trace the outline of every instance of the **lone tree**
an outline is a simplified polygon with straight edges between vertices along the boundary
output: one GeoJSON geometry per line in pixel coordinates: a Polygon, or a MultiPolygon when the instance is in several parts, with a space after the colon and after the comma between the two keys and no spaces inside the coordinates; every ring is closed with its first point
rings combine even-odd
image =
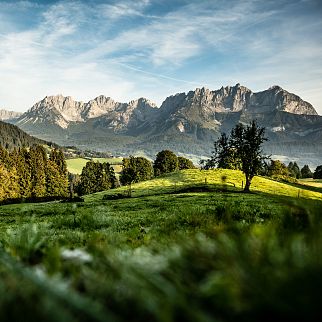
{"type": "Polygon", "coordinates": [[[172,151],[166,150],[162,150],[164,151],[161,151],[157,154],[156,159],[153,166],[154,168],[154,172],[155,176],[158,176],[167,173],[173,172],[177,170],[178,170],[178,158],[172,151]]]}
{"type": "Polygon", "coordinates": [[[214,165],[220,168],[241,169],[245,175],[245,184],[244,191],[249,192],[253,177],[259,173],[262,168],[264,161],[267,157],[263,155],[262,146],[263,142],[268,139],[264,136],[265,128],[257,126],[256,121],[252,121],[249,125],[245,126],[242,124],[238,124],[232,129],[229,138],[224,133],[215,143],[215,150],[212,157],[206,163],[206,165],[214,165]]]}
{"type": "Polygon", "coordinates": [[[251,182],[254,176],[258,174],[262,167],[264,160],[268,158],[263,155],[262,145],[267,139],[265,136],[265,128],[260,126],[253,120],[249,125],[245,126],[242,124],[238,124],[232,129],[229,142],[230,147],[236,153],[236,157],[240,160],[241,165],[241,169],[245,175],[245,184],[244,191],[248,192],[250,189],[251,182]]]}
{"type": "Polygon", "coordinates": [[[212,155],[210,159],[201,161],[201,164],[205,170],[209,169],[216,168],[240,170],[241,168],[241,164],[240,160],[237,155],[236,152],[230,145],[229,137],[224,133],[222,133],[219,139],[214,142],[214,151],[212,151],[212,155]]]}

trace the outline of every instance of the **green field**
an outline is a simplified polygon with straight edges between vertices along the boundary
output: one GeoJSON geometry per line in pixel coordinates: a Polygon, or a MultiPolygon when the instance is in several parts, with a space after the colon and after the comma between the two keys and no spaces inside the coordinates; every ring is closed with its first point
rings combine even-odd
{"type": "MultiPolygon", "coordinates": [[[[76,174],[81,174],[83,168],[90,159],[82,158],[75,158],[71,159],[66,159],[68,171],[71,173],[76,174]]],[[[95,161],[96,162],[106,162],[110,163],[113,167],[115,172],[118,173],[121,171],[122,158],[92,158],[91,160],[95,161]]]]}
{"type": "Polygon", "coordinates": [[[303,179],[299,180],[301,184],[302,184],[315,187],[320,188],[322,188],[322,180],[318,179],[303,179]]]}
{"type": "Polygon", "coordinates": [[[49,202],[38,204],[14,204],[0,207],[0,231],[1,237],[0,260],[0,320],[54,321],[236,321],[284,320],[311,321],[320,313],[320,292],[322,284],[322,242],[321,223],[322,193],[304,184],[291,185],[259,177],[254,178],[250,193],[243,193],[241,188],[243,179],[242,172],[229,170],[185,170],[152,180],[132,185],[132,198],[124,198],[130,191],[125,187],[85,196],[85,201],[78,203],[49,202]],[[15,309],[19,303],[20,310],[15,309]]]}

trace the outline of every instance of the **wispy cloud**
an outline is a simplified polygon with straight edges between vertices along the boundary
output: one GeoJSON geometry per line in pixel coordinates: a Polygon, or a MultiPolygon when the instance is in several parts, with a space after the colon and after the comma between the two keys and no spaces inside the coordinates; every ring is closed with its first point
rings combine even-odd
{"type": "Polygon", "coordinates": [[[322,32],[321,13],[313,9],[314,0],[305,2],[284,0],[263,1],[259,0],[231,1],[169,1],[168,10],[157,10],[161,2],[154,0],[123,0],[102,2],[88,1],[58,1],[48,6],[39,1],[0,2],[0,71],[2,82],[0,89],[0,105],[24,110],[44,95],[61,93],[85,100],[102,93],[123,101],[140,96],[146,96],[159,102],[169,94],[199,86],[207,85],[213,87],[240,82],[253,89],[258,90],[277,83],[302,95],[322,110],[322,94],[318,94],[321,87],[322,32]]]}

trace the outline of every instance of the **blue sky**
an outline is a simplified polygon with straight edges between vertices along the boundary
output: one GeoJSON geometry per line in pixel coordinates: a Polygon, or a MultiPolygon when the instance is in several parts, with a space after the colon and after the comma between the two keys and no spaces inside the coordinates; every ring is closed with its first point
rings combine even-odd
{"type": "Polygon", "coordinates": [[[85,101],[102,94],[123,102],[145,96],[159,105],[169,95],[203,86],[214,89],[239,83],[257,92],[276,84],[308,101],[322,114],[322,0],[201,0],[191,1],[187,0],[51,1],[0,1],[0,108],[24,111],[46,95],[61,94],[85,101]]]}

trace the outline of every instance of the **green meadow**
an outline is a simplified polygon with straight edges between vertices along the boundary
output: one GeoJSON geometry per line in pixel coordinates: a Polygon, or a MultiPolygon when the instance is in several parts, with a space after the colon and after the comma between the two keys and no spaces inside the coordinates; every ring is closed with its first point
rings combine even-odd
{"type": "Polygon", "coordinates": [[[5,205],[0,207],[0,229],[1,237],[0,260],[0,320],[27,321],[210,321],[256,321],[267,320],[318,321],[321,316],[320,300],[322,261],[322,240],[321,225],[322,191],[301,181],[297,184],[282,183],[262,177],[254,177],[250,194],[242,191],[244,177],[240,171],[226,170],[195,170],[181,171],[133,185],[85,196],[84,201],[71,203],[55,202],[5,205]],[[21,309],[16,311],[17,302],[21,309]]]}
{"type": "MultiPolygon", "coordinates": [[[[73,159],[68,159],[66,160],[67,166],[69,172],[75,174],[81,174],[83,168],[89,160],[90,159],[82,158],[71,158],[73,159]]],[[[115,173],[119,173],[121,171],[122,159],[123,158],[92,158],[91,160],[95,161],[96,162],[102,162],[100,163],[106,162],[110,163],[114,169],[115,173]]]]}

